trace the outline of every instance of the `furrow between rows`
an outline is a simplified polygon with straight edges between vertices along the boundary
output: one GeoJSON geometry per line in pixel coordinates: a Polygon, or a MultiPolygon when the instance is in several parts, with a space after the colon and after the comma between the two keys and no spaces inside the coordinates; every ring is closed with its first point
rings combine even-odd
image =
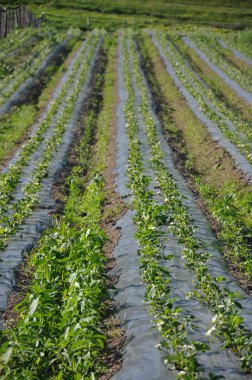
{"type": "MultiPolygon", "coordinates": [[[[116,224],[121,230],[121,237],[117,246],[113,253],[117,263],[115,268],[109,274],[119,276],[114,296],[115,300],[118,305],[118,314],[121,321],[126,332],[127,337],[123,349],[123,364],[122,369],[112,378],[121,380],[126,379],[161,379],[174,378],[174,375],[165,368],[161,354],[156,347],[160,339],[157,333],[153,329],[154,325],[148,313],[148,308],[144,301],[145,287],[141,283],[139,258],[138,257],[138,245],[135,238],[136,230],[133,221],[135,215],[135,211],[128,211],[121,220],[116,224]]],[[[129,155],[128,138],[125,127],[129,121],[125,116],[125,109],[127,106],[128,94],[124,81],[126,62],[126,58],[123,52],[122,43],[123,38],[119,37],[118,62],[118,90],[120,98],[117,113],[117,124],[118,128],[117,145],[117,158],[116,173],[118,174],[116,178],[117,190],[121,196],[127,197],[127,203],[133,197],[125,185],[128,183],[128,176],[125,170],[127,165],[129,155]],[[123,141],[123,148],[121,145],[123,141]]]]}

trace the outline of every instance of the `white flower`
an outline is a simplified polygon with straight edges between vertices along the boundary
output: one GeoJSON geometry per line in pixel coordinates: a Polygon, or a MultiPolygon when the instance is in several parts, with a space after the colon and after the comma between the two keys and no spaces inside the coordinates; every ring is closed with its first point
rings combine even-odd
{"type": "Polygon", "coordinates": [[[213,327],[209,329],[206,333],[206,336],[210,336],[212,333],[212,332],[216,330],[216,328],[214,325],[213,327]]]}
{"type": "Polygon", "coordinates": [[[212,323],[211,321],[212,324],[216,322],[217,318],[217,315],[215,315],[212,319],[212,323]]]}
{"type": "Polygon", "coordinates": [[[76,281],[74,285],[76,289],[77,287],[79,289],[80,288],[80,284],[77,282],[76,281]]]}
{"type": "Polygon", "coordinates": [[[186,372],[184,371],[180,371],[178,375],[178,379],[182,379],[186,374],[186,372]]]}

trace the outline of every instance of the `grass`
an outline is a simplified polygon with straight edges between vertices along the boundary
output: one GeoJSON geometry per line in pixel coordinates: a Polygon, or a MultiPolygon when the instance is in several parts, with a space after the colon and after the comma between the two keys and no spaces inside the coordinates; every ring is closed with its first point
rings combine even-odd
{"type": "Polygon", "coordinates": [[[24,138],[24,135],[31,126],[34,121],[36,114],[36,110],[34,105],[24,105],[10,115],[5,116],[2,120],[2,124],[0,130],[0,162],[6,159],[6,157],[10,157],[11,151],[12,153],[16,145],[16,144],[24,138]],[[15,131],[15,134],[12,132],[15,131]]]}
{"type": "MultiPolygon", "coordinates": [[[[215,0],[208,1],[206,8],[204,1],[200,0],[155,1],[149,0],[145,1],[139,0],[132,1],[122,0],[118,1],[112,0],[97,0],[93,1],[89,0],[81,0],[69,3],[69,1],[63,0],[51,1],[47,3],[40,0],[29,0],[23,1],[17,0],[12,2],[18,4],[22,3],[29,4],[38,16],[44,11],[46,18],[49,22],[66,27],[66,25],[80,27],[83,29],[87,28],[86,18],[91,18],[92,28],[99,27],[101,23],[101,18],[104,27],[110,30],[125,26],[125,21],[134,26],[149,25],[149,18],[155,18],[156,24],[185,23],[208,24],[218,26],[228,26],[236,28],[243,28],[247,26],[252,26],[252,9],[250,0],[239,1],[237,7],[237,1],[229,0],[227,1],[215,0]],[[66,16],[67,11],[68,19],[66,16]]],[[[1,4],[8,4],[8,1],[2,0],[1,4]]]]}
{"type": "MultiPolygon", "coordinates": [[[[215,48],[222,58],[234,67],[238,69],[243,73],[249,77],[251,77],[252,75],[252,69],[251,65],[248,64],[242,60],[236,57],[231,50],[232,49],[225,49],[220,46],[214,37],[218,37],[212,35],[210,39],[210,40],[213,44],[212,47],[215,48]]],[[[245,36],[247,31],[243,33],[245,36]]],[[[247,45],[247,43],[246,43],[242,46],[247,45]]],[[[217,35],[220,36],[219,32],[217,35]]],[[[229,34],[228,37],[230,39],[229,34]]],[[[251,43],[251,39],[250,37],[250,41],[251,43]]],[[[241,48],[241,44],[240,42],[240,46],[241,48]]]]}
{"type": "Polygon", "coordinates": [[[74,26],[79,28],[83,30],[90,30],[94,28],[103,28],[109,31],[113,31],[119,28],[135,27],[136,26],[140,28],[148,26],[154,26],[158,24],[165,25],[168,23],[165,19],[160,20],[153,16],[146,17],[145,15],[135,15],[127,14],[109,13],[93,12],[88,10],[82,11],[75,9],[70,10],[66,8],[61,9],[53,8],[45,8],[44,6],[36,7],[36,12],[40,13],[44,11],[46,22],[58,28],[68,28],[74,26]]]}
{"type": "Polygon", "coordinates": [[[227,61],[231,63],[242,72],[249,76],[251,76],[252,74],[252,70],[251,66],[241,60],[235,56],[232,52],[228,51],[222,51],[223,56],[225,57],[227,61]]]}

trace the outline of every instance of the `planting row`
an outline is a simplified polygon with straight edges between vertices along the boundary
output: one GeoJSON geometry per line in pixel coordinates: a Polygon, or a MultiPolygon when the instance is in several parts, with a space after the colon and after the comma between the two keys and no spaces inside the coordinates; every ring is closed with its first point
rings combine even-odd
{"type": "Polygon", "coordinates": [[[28,28],[26,29],[18,30],[14,30],[10,32],[8,36],[0,41],[0,58],[1,60],[6,58],[7,56],[11,54],[15,54],[18,50],[30,42],[33,38],[35,36],[39,33],[37,29],[28,28]]]}
{"type": "Polygon", "coordinates": [[[41,65],[55,47],[59,44],[63,42],[65,36],[62,32],[55,36],[48,33],[48,37],[46,37],[40,42],[35,45],[26,60],[20,64],[18,68],[15,69],[15,72],[9,75],[5,75],[4,79],[1,80],[0,85],[1,98],[0,99],[0,105],[2,105],[17,89],[25,80],[31,76],[34,76],[41,65]]]}
{"type": "Polygon", "coordinates": [[[247,30],[240,33],[228,33],[226,36],[224,33],[221,39],[228,48],[232,50],[233,54],[243,61],[249,65],[252,65],[252,61],[251,46],[250,47],[251,39],[251,31],[247,30]]]}
{"type": "MultiPolygon", "coordinates": [[[[250,93],[241,88],[237,82],[233,80],[222,70],[213,63],[203,51],[201,51],[191,39],[190,34],[186,35],[181,35],[171,31],[169,35],[175,43],[183,55],[189,62],[197,72],[198,74],[216,94],[219,98],[224,100],[230,108],[235,110],[239,114],[248,121],[251,122],[252,118],[251,114],[252,112],[248,100],[250,93]]],[[[241,65],[241,61],[239,61],[239,65],[241,65]]]]}
{"type": "Polygon", "coordinates": [[[3,248],[6,240],[10,235],[14,233],[18,225],[20,225],[25,217],[29,215],[32,209],[38,201],[37,194],[41,186],[42,179],[47,175],[54,152],[57,147],[61,142],[66,127],[71,117],[80,91],[83,87],[83,82],[86,78],[90,63],[100,37],[98,35],[94,37],[90,36],[85,45],[91,43],[88,47],[82,49],[74,65],[68,74],[68,78],[62,86],[60,91],[54,102],[51,102],[48,110],[45,116],[35,130],[33,135],[18,154],[16,162],[8,168],[7,172],[1,175],[1,247],[3,248]],[[22,187],[13,196],[13,192],[20,182],[22,187]],[[33,156],[34,152],[38,152],[35,161],[33,156]],[[65,100],[67,95],[67,105],[65,100]],[[21,171],[24,167],[26,170],[21,171]],[[22,175],[24,176],[22,182],[22,175]],[[49,130],[48,134],[45,133],[49,130]],[[41,149],[38,150],[41,145],[41,149]]]}
{"type": "MultiPolygon", "coordinates": [[[[226,105],[206,83],[182,53],[177,37],[151,32],[136,34],[129,30],[119,32],[118,57],[115,57],[115,37],[99,31],[88,33],[71,60],[65,73],[40,119],[33,127],[30,137],[0,175],[0,310],[5,311],[8,296],[16,281],[14,273],[20,264],[25,252],[29,252],[23,271],[29,273],[29,286],[24,300],[16,309],[15,321],[1,322],[0,374],[3,379],[93,379],[105,374],[105,378],[111,377],[109,366],[118,354],[108,341],[108,335],[115,335],[113,321],[105,322],[111,301],[108,292],[108,285],[116,282],[115,291],[110,291],[117,303],[119,317],[126,332],[122,368],[113,378],[140,378],[216,379],[222,377],[232,380],[252,378],[252,329],[251,316],[252,300],[240,287],[227,270],[218,243],[183,178],[175,167],[173,156],[156,112],[164,106],[162,97],[158,108],[155,103],[157,96],[151,75],[146,68],[147,60],[159,59],[161,68],[172,83],[170,93],[178,87],[184,97],[183,111],[195,113],[202,128],[206,127],[233,156],[237,167],[251,179],[251,136],[248,123],[241,120],[240,114],[226,105]],[[101,227],[120,207],[113,198],[113,173],[104,171],[106,163],[114,158],[114,148],[109,141],[115,139],[112,123],[118,126],[117,137],[116,189],[126,202],[125,209],[130,208],[109,232],[122,235],[117,244],[112,237],[117,264],[108,277],[105,269],[112,266],[106,262],[107,237],[101,227]],[[55,202],[51,195],[54,184],[54,194],[62,203],[51,227],[45,230],[42,239],[38,242],[43,229],[52,221],[50,215],[55,212],[55,202]],[[58,176],[64,168],[65,163],[69,163],[59,181],[58,176]],[[113,67],[117,61],[117,78],[113,67]]],[[[251,277],[250,239],[248,205],[244,197],[234,213],[228,198],[225,204],[226,215],[221,207],[217,215],[223,225],[224,243],[231,246],[229,255],[242,272],[251,277]]],[[[175,131],[177,106],[169,105],[169,128],[175,131]]],[[[150,70],[156,71],[156,61],[150,70]]]]}
{"type": "MultiPolygon", "coordinates": [[[[154,324],[149,315],[145,300],[145,286],[141,279],[141,272],[138,252],[139,248],[138,242],[135,237],[136,227],[133,221],[135,214],[135,209],[127,211],[117,223],[115,228],[120,231],[120,239],[116,247],[113,252],[116,262],[116,266],[110,273],[113,277],[116,276],[117,280],[113,293],[118,311],[118,316],[122,324],[126,337],[123,348],[123,360],[122,367],[119,372],[114,375],[112,379],[119,380],[123,378],[154,379],[154,378],[165,379],[168,377],[168,371],[162,358],[162,353],[155,348],[159,341],[159,337],[157,331],[153,328],[154,324]]],[[[130,62],[127,60],[128,52],[125,58],[123,51],[125,51],[125,42],[119,37],[118,48],[118,81],[117,85],[119,98],[116,115],[116,123],[118,127],[116,140],[117,146],[116,173],[115,182],[117,191],[122,198],[126,203],[128,208],[131,204],[131,192],[128,185],[128,177],[127,172],[129,153],[129,142],[126,125],[128,124],[125,110],[128,106],[128,93],[125,81],[128,69],[124,67],[130,62]]]]}
{"type": "MultiPolygon", "coordinates": [[[[161,44],[164,53],[172,66],[173,70],[187,91],[193,96],[195,105],[196,103],[198,105],[194,109],[198,115],[202,115],[201,120],[206,123],[209,119],[209,130],[212,127],[213,136],[217,138],[221,142],[220,138],[221,134],[218,135],[215,131],[218,128],[228,140],[232,142],[246,159],[247,163],[244,159],[244,166],[241,167],[246,174],[247,171],[251,178],[252,173],[250,166],[252,162],[252,137],[250,124],[241,119],[240,115],[233,110],[227,107],[224,101],[218,98],[214,92],[210,89],[197,73],[184,58],[176,46],[163,35],[158,37],[158,40],[161,44]]],[[[234,147],[233,151],[235,158],[236,156],[239,162],[239,156],[234,147]]],[[[230,153],[232,154],[232,149],[230,149],[230,153]]],[[[186,97],[190,100],[189,96],[186,97]]]]}
{"type": "Polygon", "coordinates": [[[252,89],[243,89],[243,87],[238,83],[242,81],[238,79],[241,77],[241,74],[238,75],[238,78],[233,79],[222,69],[218,67],[214,61],[214,59],[208,57],[205,52],[204,52],[187,36],[183,36],[185,37],[182,37],[184,43],[198,55],[214,72],[215,73],[237,94],[238,98],[239,97],[245,101],[250,105],[252,104],[252,96],[251,92],[248,92],[252,89]]]}
{"type": "Polygon", "coordinates": [[[252,91],[251,75],[245,73],[240,70],[235,65],[228,61],[222,52],[223,50],[218,42],[207,35],[197,36],[199,35],[194,35],[191,39],[196,45],[202,51],[207,55],[209,59],[228,75],[231,79],[238,83],[241,87],[250,92],[252,91]]]}
{"type": "MultiPolygon", "coordinates": [[[[78,143],[74,164],[64,186],[68,186],[68,195],[63,214],[57,220],[54,227],[46,231],[31,259],[30,264],[34,269],[35,273],[29,292],[19,308],[23,313],[15,330],[7,330],[2,333],[1,364],[1,375],[7,379],[20,378],[75,379],[94,378],[106,370],[102,359],[106,337],[103,324],[108,296],[106,286],[107,279],[104,273],[105,258],[103,248],[106,238],[104,231],[99,226],[101,219],[104,196],[104,181],[102,177],[107,155],[108,135],[111,113],[109,98],[104,100],[104,106],[97,120],[92,109],[84,119],[85,125],[81,126],[82,136],[78,143]],[[94,156],[91,152],[96,135],[97,141],[94,156]],[[88,175],[84,175],[88,167],[88,175]]],[[[104,86],[104,94],[109,94],[113,89],[115,79],[113,71],[114,49],[105,40],[105,49],[109,53],[109,57],[104,86]]],[[[98,91],[103,82],[98,75],[98,91]]]]}
{"type": "MultiPolygon", "coordinates": [[[[81,111],[81,107],[88,94],[88,90],[92,74],[102,42],[102,38],[99,33],[93,34],[86,41],[75,57],[72,69],[79,58],[79,65],[75,78],[71,78],[71,67],[59,86],[62,91],[66,91],[68,102],[57,99],[58,105],[61,109],[55,120],[51,120],[51,124],[43,126],[48,128],[48,135],[44,134],[42,139],[35,134],[39,129],[34,129],[34,138],[29,139],[28,143],[33,140],[33,144],[38,144],[34,152],[26,151],[26,156],[22,156],[23,150],[15,157],[16,161],[21,167],[16,181],[11,182],[8,170],[5,174],[15,190],[10,196],[8,200],[2,192],[1,229],[1,258],[0,269],[1,275],[0,279],[1,307],[2,311],[6,308],[7,298],[15,282],[15,271],[22,260],[23,253],[36,243],[41,234],[42,230],[48,223],[50,218],[48,212],[54,205],[50,196],[55,178],[64,165],[66,155],[74,135],[78,118],[81,111]],[[65,89],[65,84],[71,85],[65,89]],[[26,165],[22,165],[24,159],[26,165]],[[90,42],[89,47],[85,44],[90,42]]],[[[9,170],[17,169],[16,164],[9,166],[9,170]]]]}
{"type": "MultiPolygon", "coordinates": [[[[166,353],[165,358],[166,362],[181,370],[178,377],[185,378],[194,378],[203,368],[207,368],[202,352],[212,349],[210,342],[206,342],[206,336],[214,335],[223,342],[223,347],[230,347],[240,359],[242,368],[250,370],[251,346],[244,350],[244,344],[249,344],[251,337],[251,333],[247,328],[248,319],[244,320],[240,313],[240,306],[236,299],[238,295],[228,289],[226,278],[214,274],[208,269],[210,254],[204,251],[204,244],[194,235],[195,228],[190,217],[190,211],[182,199],[175,180],[168,172],[165,144],[159,141],[162,137],[156,133],[156,122],[150,109],[149,91],[142,77],[139,67],[138,57],[131,39],[128,46],[124,42],[124,58],[125,82],[128,94],[128,99],[125,109],[125,113],[129,138],[129,175],[131,187],[133,194],[133,204],[137,213],[134,219],[137,226],[137,237],[140,243],[141,266],[143,270],[143,279],[147,284],[147,300],[151,305],[160,330],[165,339],[161,344],[166,353]],[[212,315],[212,326],[205,323],[206,332],[202,331],[202,335],[198,334],[199,340],[190,339],[199,321],[193,314],[188,317],[186,310],[190,310],[190,302],[182,299],[177,302],[170,294],[174,294],[169,285],[179,287],[178,282],[171,281],[173,268],[168,262],[173,260],[174,252],[165,253],[165,236],[171,240],[181,244],[181,257],[179,265],[183,267],[185,259],[194,279],[194,288],[189,297],[193,297],[194,302],[208,306],[212,315]],[[147,133],[148,145],[145,147],[144,134],[147,133]],[[160,188],[161,194],[156,193],[155,187],[160,188]],[[168,228],[169,234],[165,233],[164,227],[168,228]],[[129,59],[132,53],[133,64],[129,59]],[[155,179],[156,185],[152,184],[155,179]]],[[[229,360],[235,368],[234,362],[225,355],[214,360],[229,360]]],[[[213,366],[215,374],[209,374],[210,378],[218,374],[218,369],[213,366]]],[[[199,318],[199,305],[193,309],[199,318]]],[[[177,288],[175,292],[178,296],[182,296],[177,288]]],[[[238,378],[243,375],[237,373],[234,378],[238,378]]],[[[222,368],[224,374],[227,368],[222,368]]],[[[249,312],[245,310],[244,315],[249,312]]]]}
{"type": "MultiPolygon", "coordinates": [[[[176,75],[163,51],[160,47],[156,49],[149,38],[144,38],[140,45],[144,58],[144,65],[150,72],[154,68],[155,77],[146,71],[161,110],[160,116],[164,124],[164,129],[169,140],[173,142],[172,147],[176,149],[175,153],[180,161],[181,167],[190,178],[189,184],[198,192],[204,204],[213,226],[217,232],[229,267],[235,275],[239,274],[242,286],[246,285],[251,277],[250,243],[251,239],[251,187],[245,179],[238,173],[231,158],[214,142],[203,124],[201,118],[195,116],[194,109],[188,101],[188,94],[177,80],[176,75]],[[150,66],[146,66],[147,59],[151,56],[150,66]],[[181,114],[181,106],[185,112],[181,114]],[[168,105],[166,99],[170,100],[168,105]]],[[[223,138],[218,143],[223,144],[223,138]]]]}

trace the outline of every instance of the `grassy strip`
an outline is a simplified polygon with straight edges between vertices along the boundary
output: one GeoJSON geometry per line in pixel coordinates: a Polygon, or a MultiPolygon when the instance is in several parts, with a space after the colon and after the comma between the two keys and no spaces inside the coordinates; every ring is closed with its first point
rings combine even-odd
{"type": "Polygon", "coordinates": [[[186,104],[167,73],[162,60],[158,55],[157,51],[148,37],[144,37],[141,44],[141,51],[144,58],[146,72],[150,81],[153,91],[160,107],[159,114],[162,119],[164,127],[168,134],[169,139],[176,153],[183,170],[187,177],[189,176],[191,185],[199,194],[205,205],[223,248],[226,259],[232,262],[232,269],[238,271],[252,279],[252,263],[250,255],[251,243],[251,229],[252,225],[251,212],[251,188],[234,167],[231,159],[222,148],[212,141],[211,137],[186,104]]]}
{"type": "Polygon", "coordinates": [[[28,137],[27,134],[30,129],[38,120],[52,96],[54,90],[60,80],[67,69],[67,63],[79,47],[80,42],[75,37],[69,41],[67,48],[69,56],[66,61],[59,67],[55,65],[49,67],[42,85],[44,87],[35,104],[26,104],[12,109],[10,113],[3,115],[0,119],[1,126],[0,131],[0,167],[8,161],[15,151],[18,146],[28,137]],[[15,131],[15,134],[12,132],[15,131]]]}
{"type": "Polygon", "coordinates": [[[170,257],[162,254],[163,243],[162,234],[159,227],[166,224],[169,216],[167,204],[159,204],[154,201],[153,194],[149,189],[150,182],[150,178],[143,174],[144,169],[144,165],[141,152],[141,143],[138,138],[138,124],[135,112],[135,96],[132,84],[132,74],[129,69],[130,65],[129,56],[125,39],[124,40],[124,74],[126,87],[128,94],[128,99],[125,108],[125,116],[127,124],[127,130],[129,138],[129,154],[128,173],[130,181],[130,187],[133,193],[133,206],[136,211],[136,215],[134,221],[137,226],[137,231],[136,236],[140,244],[140,250],[139,250],[141,266],[143,270],[142,279],[147,284],[146,299],[151,306],[151,310],[154,315],[158,328],[162,335],[163,339],[160,344],[165,351],[165,363],[174,368],[181,371],[177,378],[192,379],[196,378],[202,370],[196,358],[198,352],[207,350],[208,346],[206,344],[196,341],[191,341],[188,335],[188,331],[194,330],[193,319],[192,315],[184,317],[181,309],[173,305],[173,300],[170,294],[171,290],[169,285],[170,281],[170,275],[169,270],[160,263],[161,260],[170,260],[170,257]]]}
{"type": "Polygon", "coordinates": [[[252,59],[251,46],[251,42],[252,30],[248,29],[238,33],[229,32],[225,37],[225,33],[222,37],[225,43],[231,48],[233,48],[233,47],[239,51],[244,55],[249,58],[252,59]]]}
{"type": "Polygon", "coordinates": [[[227,61],[229,62],[235,67],[248,76],[252,77],[252,70],[251,65],[250,65],[245,62],[240,58],[239,58],[233,53],[231,49],[229,49],[221,52],[227,61]]]}
{"type": "Polygon", "coordinates": [[[14,113],[9,114],[1,119],[2,124],[3,126],[0,130],[0,137],[1,135],[0,144],[0,163],[10,156],[14,149],[18,143],[22,138],[27,130],[29,130],[35,119],[37,114],[36,109],[34,105],[23,105],[14,113]],[[13,133],[15,130],[15,134],[13,133]]]}
{"type": "Polygon", "coordinates": [[[178,39],[177,43],[181,51],[186,57],[189,61],[192,66],[215,93],[220,99],[227,103],[230,108],[241,113],[242,116],[246,121],[251,122],[252,120],[252,107],[244,100],[238,97],[234,90],[231,89],[207,64],[191,49],[178,39]]]}
{"type": "Polygon", "coordinates": [[[163,160],[164,154],[162,150],[157,136],[155,122],[149,108],[148,89],[145,85],[139,69],[139,61],[136,52],[134,52],[134,68],[138,86],[142,94],[140,107],[146,127],[147,135],[152,158],[151,164],[156,174],[157,181],[163,194],[165,204],[167,205],[167,213],[170,219],[169,228],[173,235],[178,237],[180,242],[184,247],[182,253],[189,267],[194,271],[195,275],[194,285],[195,289],[192,294],[198,301],[208,305],[209,309],[215,314],[212,321],[212,328],[208,331],[206,335],[216,335],[223,343],[223,348],[231,348],[240,360],[241,368],[250,373],[252,369],[252,345],[251,341],[252,337],[252,333],[243,326],[243,319],[240,314],[241,305],[235,300],[240,294],[233,293],[226,288],[219,286],[219,283],[226,279],[211,276],[206,264],[209,258],[209,254],[204,252],[201,245],[194,236],[194,232],[195,228],[189,215],[187,206],[183,204],[182,198],[177,187],[176,182],[168,172],[163,160]]]}
{"type": "MultiPolygon", "coordinates": [[[[108,101],[111,97],[105,100],[104,107],[96,121],[96,116],[92,112],[86,122],[84,135],[81,140],[78,152],[78,160],[67,180],[69,187],[69,194],[63,215],[51,230],[47,231],[33,257],[32,263],[36,270],[34,280],[30,291],[22,305],[21,319],[15,331],[7,331],[2,333],[2,340],[8,339],[1,349],[3,364],[8,362],[8,366],[2,366],[2,378],[12,379],[16,376],[21,379],[57,379],[84,379],[94,378],[104,370],[101,361],[101,356],[106,338],[103,332],[102,322],[104,317],[105,305],[104,301],[108,298],[106,287],[106,277],[104,273],[104,266],[105,258],[103,252],[103,247],[106,237],[99,225],[101,219],[104,196],[103,183],[101,172],[104,168],[107,149],[110,105],[108,101]],[[91,160],[91,148],[97,122],[98,130],[95,158],[91,160]],[[88,176],[90,180],[87,186],[87,178],[83,173],[91,166],[88,176]]],[[[113,71],[113,63],[115,52],[110,45],[109,58],[105,80],[104,95],[111,92],[115,79],[113,71]]]]}

